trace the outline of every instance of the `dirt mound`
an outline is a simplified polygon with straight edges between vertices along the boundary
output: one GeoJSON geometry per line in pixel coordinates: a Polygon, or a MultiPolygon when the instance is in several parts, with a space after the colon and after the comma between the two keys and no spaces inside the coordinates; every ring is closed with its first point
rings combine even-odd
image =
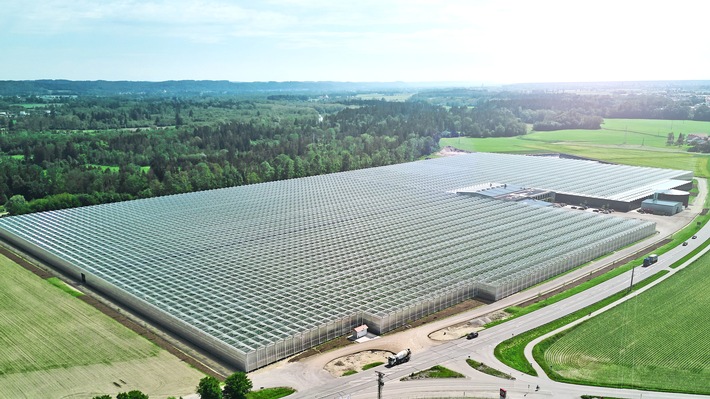
{"type": "Polygon", "coordinates": [[[452,156],[470,153],[469,151],[460,150],[450,146],[444,146],[437,154],[437,155],[442,156],[452,156]]]}
{"type": "Polygon", "coordinates": [[[493,321],[510,316],[503,311],[496,311],[498,312],[493,312],[472,320],[445,328],[434,332],[429,335],[430,339],[438,341],[445,341],[459,339],[474,331],[478,331],[482,330],[484,325],[492,321],[493,321]]]}

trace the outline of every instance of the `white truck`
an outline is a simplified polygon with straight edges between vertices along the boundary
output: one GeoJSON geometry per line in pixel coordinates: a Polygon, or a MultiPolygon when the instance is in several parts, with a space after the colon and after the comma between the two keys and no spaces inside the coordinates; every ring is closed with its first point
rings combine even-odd
{"type": "Polygon", "coordinates": [[[388,365],[389,367],[409,361],[411,355],[411,351],[410,349],[406,349],[406,350],[401,351],[394,355],[388,357],[388,365]]]}

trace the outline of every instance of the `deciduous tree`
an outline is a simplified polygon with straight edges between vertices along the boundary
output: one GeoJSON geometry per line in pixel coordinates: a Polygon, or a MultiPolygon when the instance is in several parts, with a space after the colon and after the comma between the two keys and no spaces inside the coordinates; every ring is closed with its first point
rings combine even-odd
{"type": "Polygon", "coordinates": [[[252,383],[244,372],[236,372],[229,376],[225,381],[225,386],[223,392],[223,399],[246,399],[246,395],[251,391],[252,387],[252,383]]]}
{"type": "Polygon", "coordinates": [[[135,390],[123,393],[119,393],[116,397],[116,399],[149,399],[148,395],[146,395],[140,391],[136,390],[135,390]]]}
{"type": "Polygon", "coordinates": [[[208,376],[201,379],[198,384],[196,393],[199,394],[201,399],[222,399],[223,396],[219,381],[215,378],[211,376],[208,376]]]}

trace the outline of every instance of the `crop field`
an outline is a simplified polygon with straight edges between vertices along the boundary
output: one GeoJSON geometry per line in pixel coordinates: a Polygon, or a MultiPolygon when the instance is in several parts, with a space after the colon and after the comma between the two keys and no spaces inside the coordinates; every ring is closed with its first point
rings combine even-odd
{"type": "Polygon", "coordinates": [[[387,101],[405,101],[412,97],[413,93],[390,93],[386,94],[378,93],[365,93],[361,94],[354,95],[355,97],[361,100],[379,100],[383,99],[387,101]]]}
{"type": "Polygon", "coordinates": [[[706,177],[710,176],[709,155],[686,152],[688,146],[666,146],[667,133],[673,131],[676,137],[681,133],[710,133],[710,122],[686,121],[650,120],[607,119],[600,130],[565,130],[546,132],[534,132],[525,136],[515,137],[474,139],[470,138],[445,138],[440,141],[441,146],[449,145],[463,150],[485,152],[526,153],[541,153],[558,152],[623,164],[639,166],[692,170],[697,176],[706,177]]]}
{"type": "Polygon", "coordinates": [[[559,379],[597,385],[635,387],[654,390],[677,391],[710,394],[710,334],[707,328],[707,310],[710,306],[710,296],[704,294],[708,285],[707,274],[710,267],[710,255],[705,255],[695,263],[661,284],[629,301],[541,344],[544,351],[544,360],[559,379]]]}
{"type": "Polygon", "coordinates": [[[69,397],[78,398],[138,389],[157,397],[177,396],[192,393],[202,375],[165,351],[49,282],[45,281],[0,255],[0,393],[10,398],[69,397]]]}

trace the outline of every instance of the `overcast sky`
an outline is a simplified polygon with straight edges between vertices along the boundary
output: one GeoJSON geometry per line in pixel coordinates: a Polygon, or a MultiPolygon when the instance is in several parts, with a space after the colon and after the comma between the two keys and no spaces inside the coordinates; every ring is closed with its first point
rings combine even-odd
{"type": "Polygon", "coordinates": [[[348,0],[198,0],[0,0],[0,80],[49,79],[96,80],[145,80],[154,81],[190,79],[245,81],[459,81],[486,83],[629,80],[710,79],[710,52],[706,1],[571,0],[348,0]]]}

